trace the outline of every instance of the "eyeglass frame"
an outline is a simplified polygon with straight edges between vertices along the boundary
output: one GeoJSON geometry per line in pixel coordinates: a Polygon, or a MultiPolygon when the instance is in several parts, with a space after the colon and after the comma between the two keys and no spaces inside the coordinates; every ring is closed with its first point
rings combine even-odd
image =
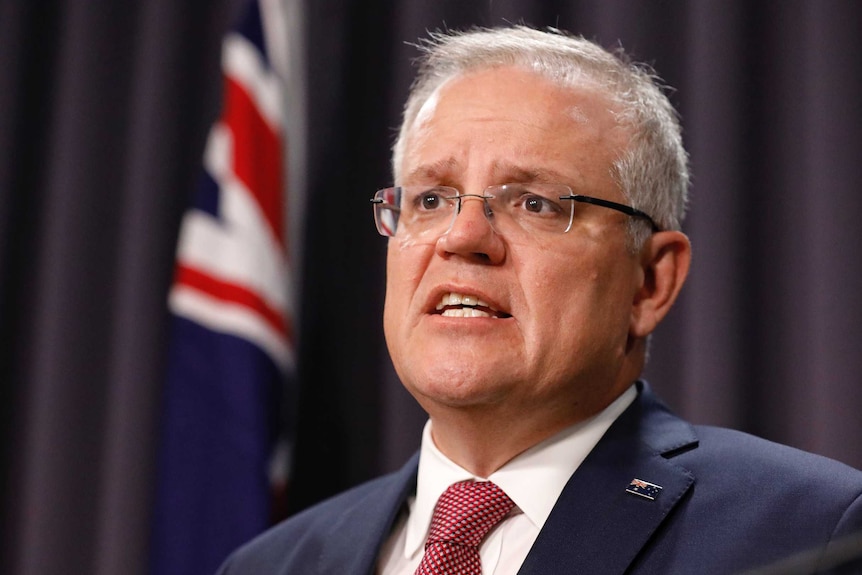
{"type": "MultiPolygon", "coordinates": [[[[600,206],[624,213],[629,216],[642,219],[649,223],[653,234],[663,230],[658,226],[652,217],[643,211],[628,205],[608,200],[580,194],[571,193],[567,195],[559,196],[558,199],[600,206]]],[[[454,189],[457,193],[453,196],[443,196],[442,199],[449,200],[457,200],[458,205],[454,215],[460,213],[462,206],[462,199],[470,197],[481,199],[487,204],[487,200],[496,198],[492,195],[481,194],[463,194],[458,189],[451,186],[445,186],[446,189],[454,189]]],[[[384,199],[375,197],[378,193],[404,186],[393,186],[379,189],[370,200],[371,203],[377,205],[385,203],[384,199]]],[[[377,217],[375,216],[375,226],[379,234],[385,237],[395,237],[382,231],[377,217]]],[[[567,189],[572,192],[571,187],[565,184],[554,184],[567,189]]],[[[568,233],[571,225],[560,233],[568,233]]],[[[504,187],[515,183],[508,183],[500,185],[504,187]]]]}

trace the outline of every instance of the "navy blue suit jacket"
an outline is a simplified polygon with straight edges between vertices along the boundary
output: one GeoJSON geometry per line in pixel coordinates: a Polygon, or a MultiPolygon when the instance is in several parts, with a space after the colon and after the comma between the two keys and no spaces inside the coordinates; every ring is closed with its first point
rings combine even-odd
{"type": "MultiPolygon", "coordinates": [[[[862,473],[831,460],[726,429],[692,426],[669,411],[644,383],[639,383],[639,397],[618,419],[570,479],[519,572],[523,575],[582,574],[732,574],[793,558],[790,573],[817,573],[848,537],[862,532],[862,473]],[[653,500],[626,491],[634,478],[662,487],[653,500]]],[[[222,567],[221,575],[315,574],[364,575],[375,573],[378,554],[406,500],[415,491],[417,460],[415,455],[401,470],[345,492],[283,522],[235,552],[222,567]]],[[[862,573],[858,565],[845,567],[841,573],[862,573]]]]}

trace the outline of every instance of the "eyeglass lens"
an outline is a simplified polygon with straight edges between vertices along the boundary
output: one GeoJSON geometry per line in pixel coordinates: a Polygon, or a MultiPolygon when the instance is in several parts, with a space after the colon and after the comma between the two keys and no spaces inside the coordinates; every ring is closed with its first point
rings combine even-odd
{"type": "Polygon", "coordinates": [[[508,184],[493,186],[485,189],[483,195],[461,194],[455,188],[440,186],[431,188],[410,186],[389,188],[378,191],[375,197],[375,218],[379,233],[388,236],[398,236],[412,239],[429,238],[435,239],[450,229],[464,202],[471,199],[482,199],[485,203],[485,215],[496,231],[503,234],[521,231],[532,233],[565,233],[571,225],[573,213],[573,202],[559,199],[571,193],[569,187],[559,184],[508,184]]]}

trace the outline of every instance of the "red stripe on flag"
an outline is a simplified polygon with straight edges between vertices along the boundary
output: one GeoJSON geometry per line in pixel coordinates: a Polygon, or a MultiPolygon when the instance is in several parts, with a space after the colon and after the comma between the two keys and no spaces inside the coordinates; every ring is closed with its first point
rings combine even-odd
{"type": "Polygon", "coordinates": [[[233,154],[233,169],[238,179],[242,181],[256,199],[276,238],[284,245],[282,178],[282,148],[280,136],[273,131],[261,115],[254,102],[242,86],[229,77],[225,76],[224,106],[222,119],[232,132],[234,141],[233,154]]]}
{"type": "Polygon", "coordinates": [[[248,289],[233,283],[224,281],[193,268],[179,264],[176,270],[175,284],[187,286],[196,289],[220,300],[241,305],[252,310],[262,317],[271,327],[284,337],[287,342],[292,342],[292,325],[288,318],[267,304],[260,296],[248,289]]]}

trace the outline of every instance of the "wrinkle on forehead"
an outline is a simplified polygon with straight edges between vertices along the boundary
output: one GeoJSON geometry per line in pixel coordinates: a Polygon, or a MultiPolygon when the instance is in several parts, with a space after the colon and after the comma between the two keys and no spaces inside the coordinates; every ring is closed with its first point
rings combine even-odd
{"type": "MultiPolygon", "coordinates": [[[[503,160],[496,159],[492,163],[490,169],[490,178],[499,183],[528,183],[532,182],[555,183],[563,183],[567,176],[553,169],[529,166],[522,166],[503,160]]],[[[441,182],[454,180],[466,170],[467,166],[458,158],[453,155],[432,163],[419,165],[406,175],[407,181],[428,182],[441,182]]]]}
{"type": "MultiPolygon", "coordinates": [[[[439,103],[442,92],[452,84],[473,74],[478,74],[484,70],[477,70],[472,73],[468,72],[453,76],[440,84],[434,90],[421,106],[412,123],[409,132],[419,128],[433,117],[439,103]]],[[[567,117],[580,124],[587,124],[591,119],[580,106],[572,104],[566,112],[567,117]]],[[[550,80],[551,84],[561,90],[573,90],[577,87],[557,83],[552,79],[541,73],[535,72],[538,77],[546,80],[550,80]]],[[[578,87],[576,89],[599,89],[590,82],[578,87]]],[[[495,119],[492,114],[488,119],[495,119]]]]}
{"type": "Polygon", "coordinates": [[[422,106],[406,134],[398,174],[399,184],[437,184],[457,186],[465,173],[474,168],[472,148],[478,146],[487,153],[495,145],[507,146],[509,159],[486,157],[482,170],[485,184],[539,181],[577,184],[584,176],[581,170],[594,163],[577,161],[590,149],[616,149],[616,155],[625,149],[629,131],[620,122],[613,103],[599,87],[587,82],[579,86],[562,85],[530,70],[520,70],[528,75],[515,74],[507,90],[503,91],[502,112],[498,105],[498,98],[490,91],[506,88],[507,83],[489,84],[480,79],[477,83],[469,84],[474,79],[490,73],[491,82],[500,82],[500,76],[494,76],[495,70],[478,70],[450,78],[437,87],[422,106]],[[437,131],[441,125],[451,128],[472,123],[478,128],[488,122],[496,124],[495,128],[473,134],[472,139],[447,142],[440,141],[441,135],[437,131]],[[548,85],[542,102],[515,106],[513,98],[521,86],[535,97],[535,81],[548,85]],[[549,164],[558,163],[563,150],[572,151],[571,165],[565,169],[552,170],[549,164]],[[536,146],[548,148],[538,160],[530,151],[536,146]],[[427,144],[441,154],[434,158],[425,153],[427,144]],[[556,116],[547,114],[547,106],[556,107],[556,116]],[[458,115],[457,121],[449,117],[452,106],[458,115]],[[520,141],[524,135],[530,136],[526,141],[520,141]]]}

